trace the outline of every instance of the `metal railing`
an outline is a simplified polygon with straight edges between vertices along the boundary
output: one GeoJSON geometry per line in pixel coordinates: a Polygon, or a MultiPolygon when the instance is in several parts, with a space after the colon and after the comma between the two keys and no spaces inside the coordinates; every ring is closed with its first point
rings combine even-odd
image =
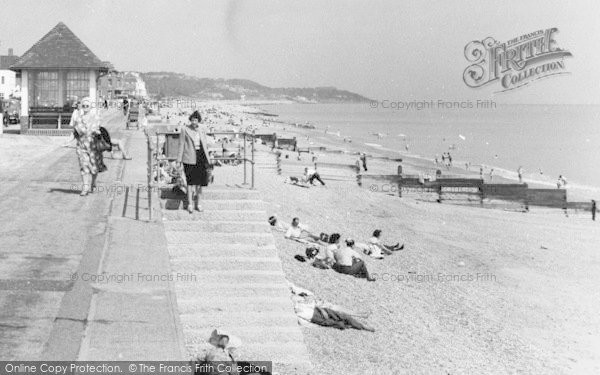
{"type": "MultiPolygon", "coordinates": [[[[160,185],[160,181],[158,181],[159,173],[159,164],[162,160],[171,162],[177,160],[176,153],[178,150],[178,141],[174,141],[182,133],[173,131],[159,131],[152,134],[146,132],[147,137],[148,159],[148,182],[149,188],[160,185]],[[165,136],[164,151],[159,148],[161,148],[160,137],[165,136]],[[156,183],[153,178],[155,170],[157,177],[156,183]]],[[[235,135],[243,137],[243,146],[238,148],[238,154],[243,153],[239,158],[238,156],[232,157],[211,157],[210,161],[238,161],[244,164],[244,178],[243,185],[247,185],[248,164],[250,164],[251,170],[251,189],[255,188],[255,144],[256,136],[254,130],[252,133],[248,132],[235,133],[229,132],[211,132],[207,133],[208,136],[225,135],[235,135]],[[250,138],[250,148],[248,151],[248,141],[250,138]]],[[[222,144],[222,149],[225,150],[222,144]]]]}

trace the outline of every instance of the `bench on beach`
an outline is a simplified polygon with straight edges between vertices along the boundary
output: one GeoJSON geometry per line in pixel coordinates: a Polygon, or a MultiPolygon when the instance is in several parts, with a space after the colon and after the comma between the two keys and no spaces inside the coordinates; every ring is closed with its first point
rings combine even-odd
{"type": "Polygon", "coordinates": [[[61,108],[35,107],[31,107],[29,114],[29,129],[72,129],[69,125],[73,111],[65,110],[61,108]]]}
{"type": "Polygon", "coordinates": [[[286,148],[289,150],[296,151],[297,149],[297,141],[296,137],[290,138],[282,138],[278,137],[276,138],[277,148],[286,148]]]}

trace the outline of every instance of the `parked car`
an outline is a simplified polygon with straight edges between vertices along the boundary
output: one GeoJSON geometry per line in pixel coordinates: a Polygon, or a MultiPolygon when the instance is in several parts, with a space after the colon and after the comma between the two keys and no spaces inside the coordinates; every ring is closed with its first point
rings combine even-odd
{"type": "Polygon", "coordinates": [[[2,108],[4,116],[3,117],[3,121],[5,125],[10,124],[16,124],[20,122],[20,100],[16,99],[7,99],[9,100],[4,100],[2,104],[2,108]]]}

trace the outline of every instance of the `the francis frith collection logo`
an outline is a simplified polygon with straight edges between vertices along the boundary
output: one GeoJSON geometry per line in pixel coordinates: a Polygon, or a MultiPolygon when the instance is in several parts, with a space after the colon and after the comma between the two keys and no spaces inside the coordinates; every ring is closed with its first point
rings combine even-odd
{"type": "Polygon", "coordinates": [[[476,88],[497,82],[500,86],[499,92],[511,90],[527,85],[532,82],[547,77],[565,74],[569,74],[565,66],[564,58],[573,56],[570,52],[559,47],[555,39],[558,29],[553,27],[545,30],[540,30],[514,38],[506,42],[502,43],[491,37],[486,38],[480,41],[473,41],[467,44],[464,51],[466,59],[472,64],[467,67],[463,74],[463,80],[470,87],[476,88]]]}

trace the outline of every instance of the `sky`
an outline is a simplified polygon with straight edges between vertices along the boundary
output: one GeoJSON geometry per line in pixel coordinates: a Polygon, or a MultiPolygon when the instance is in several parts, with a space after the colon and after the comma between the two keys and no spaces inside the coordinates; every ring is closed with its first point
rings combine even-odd
{"type": "Polygon", "coordinates": [[[6,54],[9,46],[21,55],[62,20],[100,59],[109,61],[120,71],[170,71],[211,78],[238,78],[249,79],[270,87],[302,87],[333,86],[358,93],[373,99],[397,101],[420,100],[464,100],[489,99],[506,103],[600,104],[600,2],[591,0],[572,1],[532,0],[502,2],[486,0],[469,1],[435,0],[420,1],[378,0],[129,0],[55,0],[51,1],[3,0],[0,4],[0,54],[6,54]],[[502,42],[538,30],[554,27],[560,29],[555,39],[559,47],[571,52],[573,56],[564,60],[568,74],[540,80],[517,90],[500,93],[498,83],[475,89],[464,84],[463,73],[469,64],[464,55],[465,46],[472,41],[492,37],[502,42]]]}

